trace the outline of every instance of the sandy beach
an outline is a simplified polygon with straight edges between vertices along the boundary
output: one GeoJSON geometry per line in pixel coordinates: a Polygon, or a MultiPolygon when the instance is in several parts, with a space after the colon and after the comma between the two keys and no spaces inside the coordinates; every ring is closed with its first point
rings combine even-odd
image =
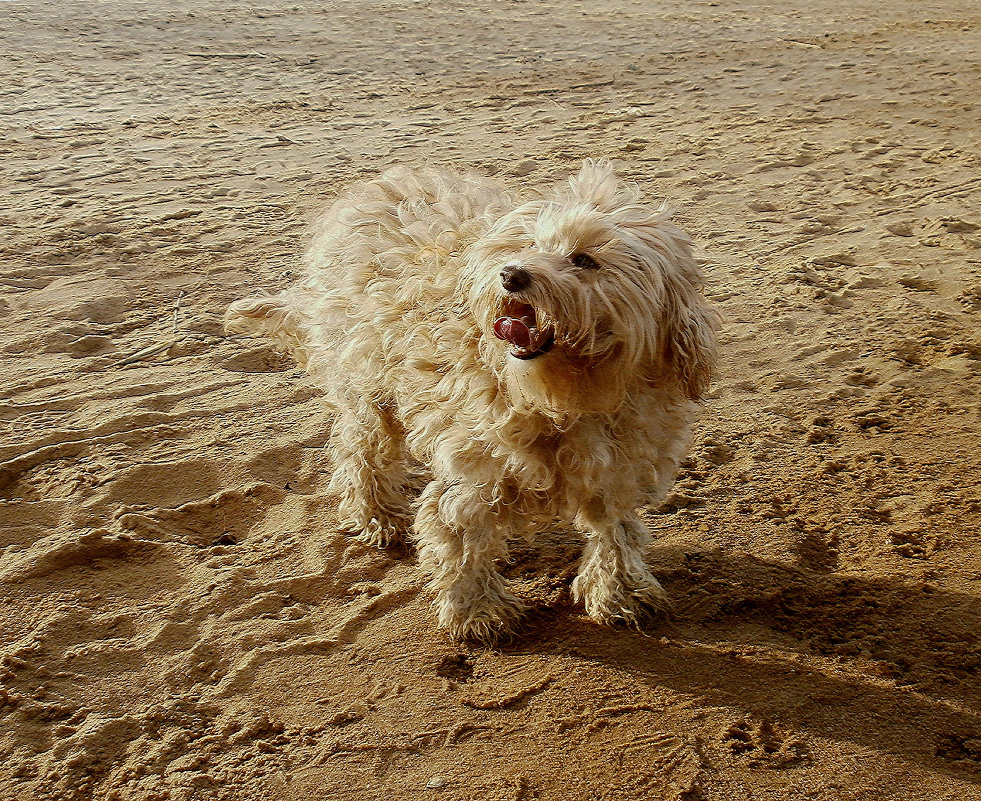
{"type": "Polygon", "coordinates": [[[179,0],[28,2],[0,2],[0,352],[0,799],[42,799],[300,799],[786,801],[968,801],[981,798],[981,9],[975,0],[812,2],[421,0],[406,2],[179,0]],[[230,301],[291,283],[313,215],[343,187],[396,163],[472,169],[519,187],[565,179],[587,157],[607,157],[652,200],[669,198],[694,240],[724,322],[721,363],[690,456],[668,501],[643,513],[657,536],[647,562],[675,602],[675,615],[639,631],[598,627],[569,597],[581,540],[561,527],[518,549],[504,573],[534,608],[521,635],[494,648],[455,643],[436,627],[425,582],[409,550],[372,550],[339,532],[324,451],[331,420],[319,389],[264,340],[223,334],[221,319],[230,301]]]}

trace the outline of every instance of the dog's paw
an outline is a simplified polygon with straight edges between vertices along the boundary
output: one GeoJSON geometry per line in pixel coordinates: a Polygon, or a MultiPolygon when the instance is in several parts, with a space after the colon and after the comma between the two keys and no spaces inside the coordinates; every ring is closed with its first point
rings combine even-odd
{"type": "Polygon", "coordinates": [[[505,590],[469,600],[464,604],[454,602],[453,598],[441,594],[436,603],[440,628],[446,629],[454,639],[475,641],[488,644],[514,632],[519,622],[526,612],[527,607],[519,598],[505,590]]]}
{"type": "Polygon", "coordinates": [[[599,582],[587,586],[579,576],[573,585],[573,595],[576,601],[583,600],[588,617],[599,623],[610,626],[621,624],[638,627],[662,614],[670,612],[671,606],[667,593],[656,579],[648,575],[643,581],[627,582],[599,582]]]}
{"type": "Polygon", "coordinates": [[[408,518],[392,517],[372,517],[365,523],[359,524],[355,521],[343,521],[344,528],[352,533],[355,539],[372,546],[380,548],[387,548],[403,544],[406,540],[410,524],[408,518]]]}

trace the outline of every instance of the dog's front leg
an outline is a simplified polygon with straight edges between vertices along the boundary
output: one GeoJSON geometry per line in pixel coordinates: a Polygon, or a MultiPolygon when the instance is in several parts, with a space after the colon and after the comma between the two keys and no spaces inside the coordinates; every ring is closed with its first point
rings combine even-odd
{"type": "Polygon", "coordinates": [[[653,612],[667,610],[670,605],[665,591],[647,568],[642,558],[652,538],[648,529],[636,515],[630,514],[620,519],[585,513],[580,516],[580,523],[586,531],[587,541],[579,572],[572,585],[573,598],[577,601],[583,601],[588,615],[599,623],[610,625],[620,622],[636,626],[653,612]]]}
{"type": "Polygon", "coordinates": [[[505,580],[495,569],[494,560],[507,556],[507,540],[501,530],[500,521],[492,506],[480,497],[480,489],[462,482],[437,481],[430,482],[421,497],[415,525],[420,566],[431,575],[430,587],[438,592],[435,603],[439,624],[455,637],[489,641],[499,633],[511,630],[524,611],[524,605],[507,587],[505,580]]]}

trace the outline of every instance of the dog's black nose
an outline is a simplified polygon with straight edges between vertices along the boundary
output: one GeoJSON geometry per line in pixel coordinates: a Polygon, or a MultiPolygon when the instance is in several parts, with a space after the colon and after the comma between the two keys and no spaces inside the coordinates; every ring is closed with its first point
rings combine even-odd
{"type": "Polygon", "coordinates": [[[527,287],[531,282],[531,274],[525,269],[519,266],[509,265],[502,270],[500,274],[503,288],[510,292],[517,292],[527,287]]]}

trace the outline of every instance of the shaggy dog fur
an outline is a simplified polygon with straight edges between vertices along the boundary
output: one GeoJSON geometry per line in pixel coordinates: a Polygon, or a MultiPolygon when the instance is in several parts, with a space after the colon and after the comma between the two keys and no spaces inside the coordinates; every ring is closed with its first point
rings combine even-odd
{"type": "Polygon", "coordinates": [[[646,611],[666,606],[665,592],[643,563],[651,535],[637,515],[637,507],[663,499],[690,444],[690,425],[713,366],[717,318],[699,293],[702,277],[691,255],[689,239],[669,220],[669,211],[641,204],[636,188],[619,183],[608,163],[587,161],[568,185],[520,203],[495,181],[449,172],[415,172],[399,166],[351,189],[317,222],[301,282],[279,295],[245,299],[230,306],[227,319],[229,331],[261,331],[288,348],[326,394],[337,413],[330,448],[343,525],[372,545],[387,546],[413,530],[420,562],[431,577],[439,623],[455,636],[486,639],[514,627],[525,608],[494,567],[507,554],[509,540],[560,520],[575,524],[586,536],[585,552],[571,590],[595,621],[636,623],[646,611]],[[406,495],[421,464],[429,481],[415,503],[406,495]]]}

